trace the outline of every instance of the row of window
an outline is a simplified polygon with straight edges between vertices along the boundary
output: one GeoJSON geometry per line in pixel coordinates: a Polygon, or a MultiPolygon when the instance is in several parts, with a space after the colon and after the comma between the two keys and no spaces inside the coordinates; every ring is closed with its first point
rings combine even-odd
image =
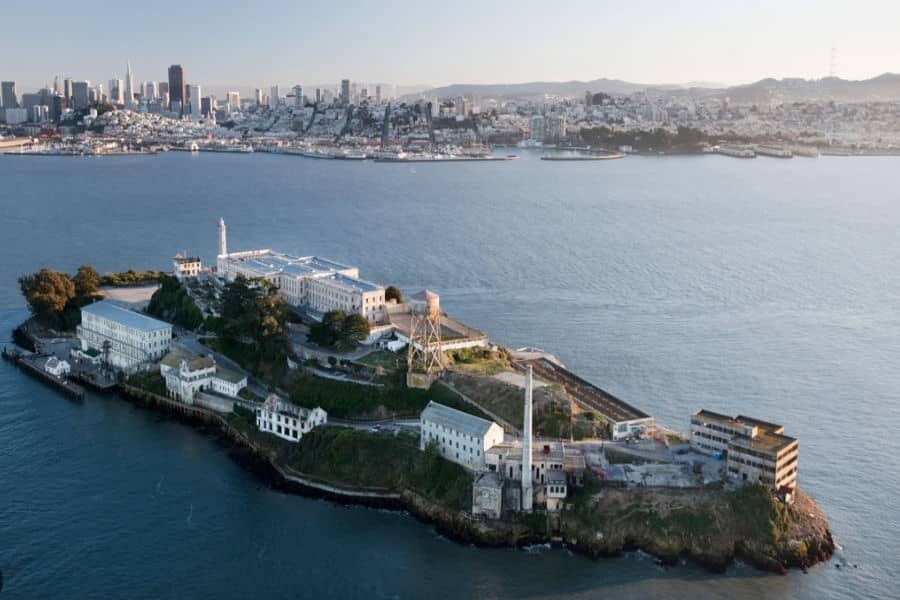
{"type": "Polygon", "coordinates": [[[555,494],[566,494],[566,487],[564,486],[551,485],[547,487],[548,493],[555,494]]]}

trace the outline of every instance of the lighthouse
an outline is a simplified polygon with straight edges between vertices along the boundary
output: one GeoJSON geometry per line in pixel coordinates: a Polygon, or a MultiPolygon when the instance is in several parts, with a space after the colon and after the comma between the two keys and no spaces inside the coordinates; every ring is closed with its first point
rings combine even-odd
{"type": "Polygon", "coordinates": [[[521,505],[524,512],[531,512],[533,505],[532,462],[532,415],[533,393],[533,367],[529,363],[526,367],[523,438],[521,490],[521,505]]]}
{"type": "Polygon", "coordinates": [[[218,223],[219,235],[219,243],[218,256],[223,256],[227,255],[227,251],[226,226],[223,218],[220,218],[218,223]]]}

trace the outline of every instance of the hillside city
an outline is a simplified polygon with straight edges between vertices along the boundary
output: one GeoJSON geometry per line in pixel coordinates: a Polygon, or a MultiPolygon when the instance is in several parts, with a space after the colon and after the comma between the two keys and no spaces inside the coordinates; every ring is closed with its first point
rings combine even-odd
{"type": "MultiPolygon", "coordinates": [[[[394,85],[357,83],[344,78],[338,86],[309,88],[303,86],[258,88],[250,99],[235,91],[219,97],[188,81],[183,65],[171,65],[166,80],[136,82],[129,63],[124,79],[112,79],[106,85],[56,76],[52,85],[19,95],[14,81],[3,81],[0,97],[0,148],[14,152],[72,154],[100,154],[184,149],[237,152],[265,151],[301,154],[318,158],[405,158],[408,153],[430,157],[485,157],[491,147],[508,146],[657,153],[706,152],[718,145],[783,144],[786,153],[900,153],[900,102],[883,99],[840,101],[819,98],[802,100],[771,92],[765,101],[738,99],[705,90],[663,90],[655,88],[619,94],[587,89],[578,97],[547,93],[515,96],[468,94],[449,96],[427,92],[398,96],[394,85]]],[[[747,156],[750,150],[732,150],[732,156],[747,156]]]]}

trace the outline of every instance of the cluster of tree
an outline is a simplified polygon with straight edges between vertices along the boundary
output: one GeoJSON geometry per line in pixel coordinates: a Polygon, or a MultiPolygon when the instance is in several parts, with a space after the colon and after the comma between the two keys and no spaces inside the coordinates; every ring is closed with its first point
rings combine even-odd
{"type": "Polygon", "coordinates": [[[401,291],[398,287],[391,285],[386,288],[385,293],[385,301],[395,300],[398,304],[403,302],[403,296],[401,291]]]}
{"type": "Polygon", "coordinates": [[[210,324],[224,340],[253,346],[257,372],[270,372],[274,366],[279,369],[285,362],[288,347],[286,330],[287,308],[285,300],[270,283],[263,280],[249,280],[239,274],[234,281],[226,284],[222,294],[221,319],[210,324]]]}
{"type": "Polygon", "coordinates": [[[614,146],[629,145],[638,150],[666,150],[675,148],[688,149],[696,149],[702,144],[711,142],[709,137],[700,130],[687,127],[678,127],[676,134],[666,129],[659,128],[652,130],[622,131],[614,131],[607,127],[602,127],[582,129],[580,133],[583,140],[592,146],[614,146]]]}
{"type": "Polygon", "coordinates": [[[45,268],[35,273],[18,277],[19,287],[32,313],[37,320],[46,326],[64,330],[73,330],[80,322],[80,308],[91,302],[97,294],[101,278],[91,266],[83,265],[77,271],[75,275],[71,277],[65,273],[53,269],[45,268]]]}
{"type": "Polygon", "coordinates": [[[156,317],[176,324],[186,329],[195,330],[203,324],[203,314],[186,290],[174,276],[164,275],[160,279],[160,286],[153,294],[146,310],[150,314],[156,317]]]}
{"type": "Polygon", "coordinates": [[[327,312],[324,316],[322,322],[313,325],[310,329],[309,339],[315,343],[341,352],[345,352],[353,349],[357,343],[367,338],[370,332],[369,322],[362,316],[356,313],[347,315],[344,311],[336,310],[327,312]]]}
{"type": "Polygon", "coordinates": [[[100,284],[110,286],[127,286],[160,281],[167,275],[157,270],[137,271],[130,269],[128,271],[117,273],[107,273],[100,278],[100,284]]]}

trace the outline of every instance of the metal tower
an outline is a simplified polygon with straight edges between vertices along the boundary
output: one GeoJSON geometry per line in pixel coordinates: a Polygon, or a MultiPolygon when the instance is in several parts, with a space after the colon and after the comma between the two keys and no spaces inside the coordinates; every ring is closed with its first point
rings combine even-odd
{"type": "Polygon", "coordinates": [[[428,289],[413,295],[410,299],[411,314],[408,355],[407,387],[427,389],[432,384],[444,367],[441,339],[441,316],[438,295],[428,289]]]}

